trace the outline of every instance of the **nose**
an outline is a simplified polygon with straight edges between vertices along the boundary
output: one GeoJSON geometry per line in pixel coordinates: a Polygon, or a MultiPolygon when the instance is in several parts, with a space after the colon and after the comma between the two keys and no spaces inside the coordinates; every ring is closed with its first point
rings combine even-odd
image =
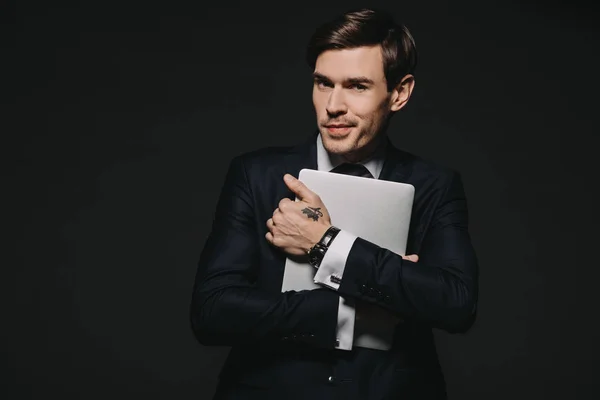
{"type": "Polygon", "coordinates": [[[334,117],[345,114],[347,111],[347,107],[344,100],[342,91],[338,88],[334,88],[330,93],[328,101],[326,107],[327,112],[330,117],[334,117]]]}

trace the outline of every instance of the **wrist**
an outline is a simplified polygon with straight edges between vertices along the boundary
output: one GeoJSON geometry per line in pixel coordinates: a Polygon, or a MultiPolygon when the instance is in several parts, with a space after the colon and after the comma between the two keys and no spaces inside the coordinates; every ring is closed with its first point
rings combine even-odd
{"type": "Polygon", "coordinates": [[[308,250],[308,261],[313,267],[318,268],[328,249],[331,244],[337,235],[340,231],[340,229],[331,225],[327,229],[322,236],[319,241],[308,250]]]}
{"type": "Polygon", "coordinates": [[[321,241],[327,232],[332,226],[331,224],[327,224],[316,231],[315,234],[309,244],[309,246],[306,250],[308,254],[311,248],[321,241]]]}

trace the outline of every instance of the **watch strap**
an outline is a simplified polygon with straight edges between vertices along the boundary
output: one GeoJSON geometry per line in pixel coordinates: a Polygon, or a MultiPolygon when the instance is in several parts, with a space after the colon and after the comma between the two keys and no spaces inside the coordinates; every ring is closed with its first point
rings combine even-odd
{"type": "Polygon", "coordinates": [[[340,231],[340,229],[334,226],[330,226],[327,230],[323,235],[319,241],[314,246],[309,249],[308,254],[309,263],[314,267],[318,268],[328,248],[334,239],[340,231]]]}

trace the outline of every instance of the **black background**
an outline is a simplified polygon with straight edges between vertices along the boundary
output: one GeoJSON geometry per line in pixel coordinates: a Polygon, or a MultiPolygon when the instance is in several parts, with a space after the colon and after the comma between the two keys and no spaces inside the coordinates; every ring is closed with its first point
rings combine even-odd
{"type": "MultiPolygon", "coordinates": [[[[229,160],[237,154],[268,145],[297,144],[314,130],[310,70],[304,63],[304,47],[314,28],[325,19],[366,2],[282,2],[270,7],[259,2],[78,2],[2,3],[3,159],[10,161],[4,169],[4,212],[11,243],[3,263],[2,361],[6,370],[1,379],[8,399],[105,399],[113,396],[150,399],[210,399],[227,349],[203,347],[195,342],[188,321],[188,308],[197,259],[210,227],[213,210],[229,160]]],[[[599,398],[598,300],[596,139],[599,71],[597,11],[583,2],[454,1],[455,2],[367,2],[390,10],[412,30],[420,53],[415,92],[407,108],[395,118],[389,135],[397,146],[461,171],[470,205],[472,238],[481,264],[479,319],[468,335],[436,334],[451,399],[599,398]]]]}

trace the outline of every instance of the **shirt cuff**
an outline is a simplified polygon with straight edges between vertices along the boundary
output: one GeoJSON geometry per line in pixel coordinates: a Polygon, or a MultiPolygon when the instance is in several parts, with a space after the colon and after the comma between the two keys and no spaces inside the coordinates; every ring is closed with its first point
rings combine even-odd
{"type": "Polygon", "coordinates": [[[340,231],[331,243],[328,248],[314,277],[314,282],[336,290],[338,289],[342,279],[346,262],[351,249],[357,236],[344,231],[340,231]]]}
{"type": "Polygon", "coordinates": [[[354,337],[355,315],[355,308],[352,304],[342,297],[340,296],[339,300],[338,315],[338,321],[336,331],[336,349],[343,350],[352,350],[354,337]]]}

